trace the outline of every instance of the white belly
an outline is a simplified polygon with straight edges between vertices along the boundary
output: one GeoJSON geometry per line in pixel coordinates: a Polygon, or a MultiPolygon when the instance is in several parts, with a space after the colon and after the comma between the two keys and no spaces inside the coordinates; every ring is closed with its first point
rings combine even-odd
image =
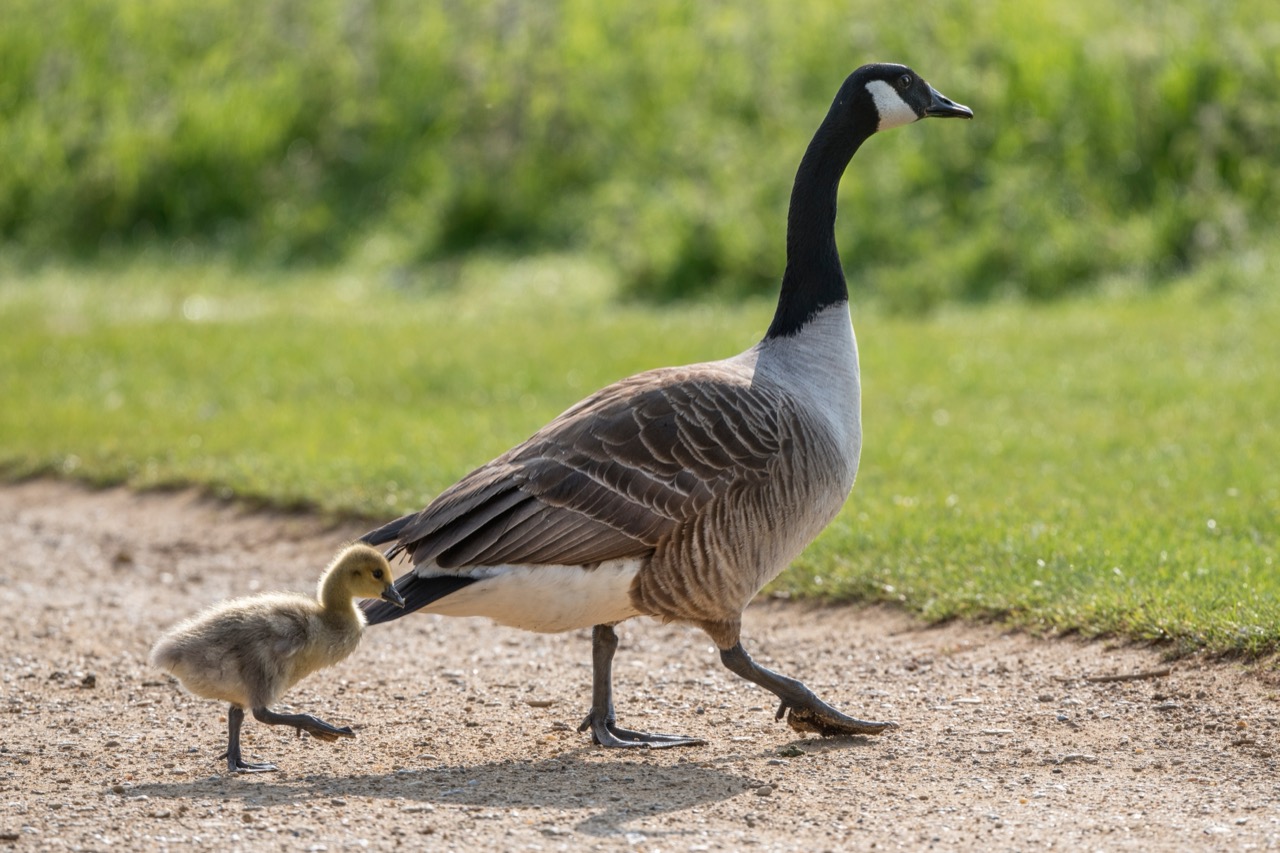
{"type": "Polygon", "coordinates": [[[481,567],[469,572],[477,581],[423,608],[424,612],[453,616],[480,616],[489,618],[501,624],[537,632],[561,632],[621,621],[641,614],[631,604],[629,589],[641,562],[633,559],[607,562],[592,568],[550,565],[481,567]]]}

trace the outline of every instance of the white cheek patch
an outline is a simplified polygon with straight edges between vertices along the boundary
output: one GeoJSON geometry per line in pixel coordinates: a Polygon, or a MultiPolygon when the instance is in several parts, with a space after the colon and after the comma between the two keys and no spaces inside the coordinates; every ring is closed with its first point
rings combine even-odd
{"type": "Polygon", "coordinates": [[[905,102],[895,89],[887,82],[880,80],[873,80],[866,84],[867,91],[872,95],[879,117],[878,132],[917,121],[919,117],[911,106],[905,102]]]}

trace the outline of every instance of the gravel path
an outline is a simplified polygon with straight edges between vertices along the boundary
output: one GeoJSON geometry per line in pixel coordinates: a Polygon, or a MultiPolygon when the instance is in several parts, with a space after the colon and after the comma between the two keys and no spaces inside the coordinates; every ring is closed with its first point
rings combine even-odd
{"type": "Polygon", "coordinates": [[[304,682],[286,697],[291,707],[358,730],[357,739],[327,744],[246,722],[245,759],[275,761],[282,772],[231,778],[222,772],[226,709],[189,696],[144,663],[149,645],[163,628],[214,600],[270,588],[308,589],[338,545],[359,532],[304,516],[250,512],[186,493],[140,494],[37,481],[0,488],[0,767],[0,849],[230,849],[637,850],[1243,850],[1280,848],[1280,690],[1271,679],[1231,664],[1184,660],[1157,676],[1166,663],[1152,650],[1073,640],[1045,641],[966,623],[927,627],[896,611],[761,603],[748,610],[744,643],[760,662],[800,678],[831,703],[862,718],[898,720],[902,727],[878,738],[803,739],[773,718],[773,697],[724,671],[705,636],[693,629],[638,620],[621,625],[616,682],[621,725],[705,736],[708,747],[653,752],[601,750],[576,730],[589,698],[589,633],[535,636],[475,621],[420,616],[371,630],[356,656],[304,682]],[[1147,673],[1135,680],[1089,681],[1089,677],[1147,673]]]}

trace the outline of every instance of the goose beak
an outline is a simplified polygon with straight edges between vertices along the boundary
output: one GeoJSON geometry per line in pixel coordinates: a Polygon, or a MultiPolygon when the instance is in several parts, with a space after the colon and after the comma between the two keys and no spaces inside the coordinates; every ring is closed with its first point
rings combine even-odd
{"type": "Polygon", "coordinates": [[[381,600],[386,601],[398,607],[402,608],[405,606],[405,602],[401,594],[397,591],[393,585],[388,585],[384,590],[380,597],[381,600]]]}
{"type": "Polygon", "coordinates": [[[973,111],[966,106],[954,102],[930,86],[930,102],[925,109],[925,117],[955,117],[969,119],[973,118],[973,111]]]}

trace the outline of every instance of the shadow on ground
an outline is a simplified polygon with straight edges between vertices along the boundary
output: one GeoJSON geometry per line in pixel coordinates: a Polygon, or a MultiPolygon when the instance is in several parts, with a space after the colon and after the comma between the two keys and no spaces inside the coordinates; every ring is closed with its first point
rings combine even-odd
{"type": "Polygon", "coordinates": [[[261,807],[301,804],[345,797],[402,798],[405,804],[422,803],[502,809],[523,808],[579,809],[591,812],[575,829],[598,837],[626,831],[628,821],[682,811],[734,797],[752,784],[752,779],[732,771],[690,763],[671,766],[652,765],[630,761],[606,764],[581,761],[581,754],[570,753],[556,758],[533,761],[506,761],[379,774],[345,776],[309,775],[285,781],[278,775],[220,775],[187,782],[137,785],[129,795],[174,800],[214,799],[235,800],[261,807]]]}

